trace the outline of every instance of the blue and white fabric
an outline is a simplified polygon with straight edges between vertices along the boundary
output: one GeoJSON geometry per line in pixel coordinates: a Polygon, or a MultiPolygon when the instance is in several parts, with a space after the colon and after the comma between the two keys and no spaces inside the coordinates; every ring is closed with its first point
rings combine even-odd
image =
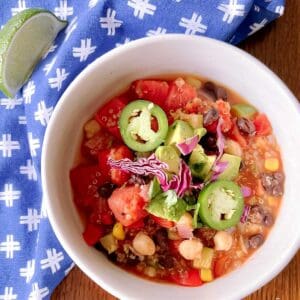
{"type": "Polygon", "coordinates": [[[0,26],[4,25],[12,16],[27,8],[40,7],[48,9],[61,19],[68,21],[68,26],[58,36],[35,70],[32,76],[23,88],[14,99],[9,99],[0,93],[0,248],[0,300],[31,299],[49,299],[53,290],[73,267],[72,261],[61,247],[50,226],[44,206],[40,170],[41,164],[40,160],[44,134],[54,108],[61,95],[76,75],[95,59],[111,49],[141,37],[172,33],[180,33],[190,35],[204,35],[236,44],[254,33],[284,13],[284,0],[112,0],[2,0],[0,4],[0,26]]]}

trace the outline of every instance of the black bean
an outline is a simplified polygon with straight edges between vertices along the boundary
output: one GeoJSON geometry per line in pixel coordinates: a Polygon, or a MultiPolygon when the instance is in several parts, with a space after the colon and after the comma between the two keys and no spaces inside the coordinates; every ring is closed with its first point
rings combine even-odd
{"type": "Polygon", "coordinates": [[[168,269],[173,268],[175,264],[174,258],[171,256],[165,255],[161,255],[163,256],[159,256],[159,264],[165,268],[168,269]]]}
{"type": "Polygon", "coordinates": [[[262,207],[258,205],[253,205],[250,209],[250,214],[249,212],[248,220],[252,223],[257,224],[261,224],[263,220],[264,216],[264,211],[262,207]]]}
{"type": "Polygon", "coordinates": [[[111,196],[112,192],[116,189],[117,185],[108,182],[108,183],[103,184],[103,185],[98,188],[98,192],[100,197],[107,198],[111,196]]]}
{"type": "Polygon", "coordinates": [[[204,87],[204,91],[205,90],[216,100],[220,99],[227,100],[227,94],[226,90],[222,87],[218,86],[212,82],[209,81],[205,83],[203,87],[204,87]]]}
{"type": "Polygon", "coordinates": [[[271,213],[265,213],[263,220],[263,224],[268,227],[272,226],[274,223],[274,219],[271,213]]]}
{"type": "Polygon", "coordinates": [[[249,243],[249,247],[255,249],[262,245],[264,241],[264,236],[261,234],[258,234],[251,236],[248,241],[249,243]]]}
{"type": "Polygon", "coordinates": [[[200,227],[202,228],[195,229],[194,232],[195,237],[199,237],[202,242],[204,246],[214,248],[215,244],[214,243],[214,237],[217,231],[213,229],[206,227],[200,227]]]}
{"type": "Polygon", "coordinates": [[[203,118],[203,122],[204,126],[210,125],[216,121],[218,120],[219,116],[219,115],[218,111],[214,108],[211,109],[204,114],[203,118]]]}
{"type": "Polygon", "coordinates": [[[218,151],[217,142],[217,138],[215,134],[213,133],[207,133],[203,138],[202,136],[200,143],[203,147],[207,155],[208,154],[214,154],[218,151]]]}
{"type": "Polygon", "coordinates": [[[248,135],[253,135],[255,132],[255,127],[252,121],[245,118],[238,118],[237,121],[237,125],[240,131],[245,134],[248,135]]]}
{"type": "Polygon", "coordinates": [[[281,196],[283,193],[283,184],[284,178],[282,173],[277,172],[275,173],[265,173],[261,175],[262,184],[267,193],[273,196],[281,196]]]}
{"type": "Polygon", "coordinates": [[[218,86],[216,90],[217,99],[220,99],[227,100],[227,94],[226,90],[222,87],[218,86]]]}

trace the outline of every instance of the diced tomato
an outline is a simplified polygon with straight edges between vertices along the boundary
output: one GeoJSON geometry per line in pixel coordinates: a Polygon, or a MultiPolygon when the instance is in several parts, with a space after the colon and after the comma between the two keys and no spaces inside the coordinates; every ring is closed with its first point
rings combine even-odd
{"type": "Polygon", "coordinates": [[[98,187],[102,185],[107,182],[109,178],[108,174],[104,172],[98,165],[87,165],[83,164],[73,168],[70,172],[70,178],[72,187],[76,194],[83,197],[89,196],[93,196],[97,191],[98,187]]]}
{"type": "Polygon", "coordinates": [[[109,208],[107,200],[102,198],[98,198],[95,202],[93,206],[93,209],[89,217],[89,222],[93,224],[98,224],[111,225],[114,223],[114,219],[113,214],[110,208],[109,208]]]}
{"type": "Polygon", "coordinates": [[[83,234],[82,234],[85,241],[89,246],[93,246],[94,245],[98,242],[100,238],[104,236],[105,231],[103,227],[101,225],[97,225],[89,223],[88,223],[83,234]]]}
{"type": "Polygon", "coordinates": [[[225,101],[221,100],[217,100],[216,103],[216,107],[223,122],[222,123],[221,128],[222,132],[227,132],[232,128],[233,124],[232,120],[231,119],[231,115],[230,110],[231,108],[229,103],[225,101]]]}
{"type": "Polygon", "coordinates": [[[169,85],[166,81],[156,80],[138,80],[133,83],[132,87],[138,97],[138,98],[142,99],[149,100],[158,105],[163,107],[164,103],[166,100],[168,95],[169,89],[169,85]]]}
{"type": "Polygon", "coordinates": [[[179,246],[182,240],[168,240],[168,243],[170,251],[173,255],[177,255],[179,252],[179,246]]]}
{"type": "MultiPolygon", "coordinates": [[[[133,154],[131,150],[127,147],[125,145],[121,145],[121,146],[114,148],[112,148],[109,157],[115,160],[118,160],[126,158],[133,159],[133,154]]],[[[130,173],[123,171],[118,169],[112,168],[110,172],[111,174],[111,181],[116,184],[121,186],[122,185],[129,180],[130,176],[131,176],[130,173]]]]}
{"type": "Polygon", "coordinates": [[[118,127],[118,123],[121,112],[128,102],[128,98],[120,96],[122,97],[117,97],[112,99],[98,110],[96,114],[95,119],[98,121],[100,125],[107,129],[110,133],[116,137],[116,138],[121,139],[121,136],[120,131],[118,127]]]}
{"type": "Polygon", "coordinates": [[[144,225],[144,221],[145,220],[141,219],[128,226],[127,227],[128,229],[132,229],[139,230],[143,228],[144,228],[145,224],[144,225]]]}
{"type": "Polygon", "coordinates": [[[171,275],[171,280],[172,280],[178,284],[185,286],[199,286],[203,283],[200,277],[200,274],[198,269],[191,268],[185,272],[178,274],[180,273],[174,274],[176,275],[171,275]]]}
{"type": "Polygon", "coordinates": [[[145,217],[147,213],[144,208],[146,203],[147,198],[146,200],[140,195],[141,191],[139,186],[126,186],[128,187],[117,188],[112,194],[108,200],[109,206],[113,213],[115,217],[119,222],[125,226],[131,225],[141,219],[145,217]]]}
{"type": "Polygon", "coordinates": [[[165,228],[170,228],[174,227],[174,222],[168,220],[152,215],[151,216],[151,217],[156,223],[165,228]]]}
{"type": "Polygon", "coordinates": [[[97,159],[98,154],[100,150],[112,148],[111,147],[112,145],[115,140],[111,133],[110,133],[103,129],[100,129],[102,130],[90,139],[84,141],[82,145],[82,154],[87,157],[97,159]]]}
{"type": "Polygon", "coordinates": [[[205,129],[209,132],[214,133],[216,133],[218,124],[218,120],[217,120],[212,123],[208,125],[205,125],[205,129]]]}
{"type": "Polygon", "coordinates": [[[234,140],[239,143],[241,147],[245,148],[247,146],[247,142],[245,138],[245,137],[242,136],[236,124],[236,119],[235,121],[234,119],[232,128],[228,131],[226,135],[230,138],[234,140]]]}
{"type": "Polygon", "coordinates": [[[192,86],[186,83],[183,79],[179,78],[170,84],[169,94],[165,103],[165,106],[166,110],[175,110],[181,108],[183,108],[190,100],[194,99],[197,95],[196,89],[192,86]]]}
{"type": "Polygon", "coordinates": [[[264,114],[258,114],[253,121],[254,124],[256,129],[256,135],[261,136],[266,136],[272,133],[272,128],[270,123],[266,115],[264,114]]]}
{"type": "Polygon", "coordinates": [[[99,166],[101,169],[103,173],[107,174],[110,179],[110,169],[111,169],[109,165],[108,164],[108,160],[111,150],[112,149],[105,149],[107,150],[103,150],[98,153],[98,162],[99,166]]]}
{"type": "Polygon", "coordinates": [[[85,196],[74,195],[74,201],[76,205],[80,208],[84,209],[85,211],[89,211],[94,205],[96,200],[98,199],[93,196],[89,195],[85,196]]]}
{"type": "Polygon", "coordinates": [[[219,277],[223,275],[227,272],[228,269],[232,259],[228,256],[223,256],[219,258],[218,257],[215,261],[214,268],[214,275],[215,277],[219,277]]]}

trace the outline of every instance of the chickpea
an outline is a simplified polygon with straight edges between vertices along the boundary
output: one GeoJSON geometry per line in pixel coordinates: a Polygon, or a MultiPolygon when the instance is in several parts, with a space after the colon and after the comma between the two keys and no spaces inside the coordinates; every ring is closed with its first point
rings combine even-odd
{"type": "Polygon", "coordinates": [[[179,245],[179,252],[185,259],[189,260],[200,259],[203,247],[203,245],[199,239],[189,239],[191,240],[186,240],[182,241],[179,245]]]}
{"type": "Polygon", "coordinates": [[[232,235],[225,231],[219,231],[214,235],[215,250],[223,251],[227,251],[231,248],[233,241],[232,235]]]}
{"type": "Polygon", "coordinates": [[[132,244],[134,249],[141,255],[153,255],[155,252],[155,245],[152,239],[147,235],[141,231],[134,237],[132,244]]]}

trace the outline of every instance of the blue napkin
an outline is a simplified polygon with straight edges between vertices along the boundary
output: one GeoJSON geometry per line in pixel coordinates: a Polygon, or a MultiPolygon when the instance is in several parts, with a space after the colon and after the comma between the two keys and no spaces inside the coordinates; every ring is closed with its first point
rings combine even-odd
{"type": "Polygon", "coordinates": [[[51,10],[60,18],[69,22],[68,27],[60,33],[36,69],[28,82],[14,99],[9,99],[0,93],[0,270],[0,300],[29,299],[49,299],[52,292],[74,265],[57,240],[50,226],[44,206],[41,184],[40,161],[44,133],[56,103],[69,84],[81,70],[95,59],[111,49],[141,37],[161,34],[176,33],[195,35],[204,35],[236,44],[284,13],[284,0],[168,0],[164,1],[154,0],[87,0],[83,1],[67,0],[8,0],[0,2],[0,25],[5,24],[9,18],[24,9],[32,7],[41,7],[51,10]]]}

